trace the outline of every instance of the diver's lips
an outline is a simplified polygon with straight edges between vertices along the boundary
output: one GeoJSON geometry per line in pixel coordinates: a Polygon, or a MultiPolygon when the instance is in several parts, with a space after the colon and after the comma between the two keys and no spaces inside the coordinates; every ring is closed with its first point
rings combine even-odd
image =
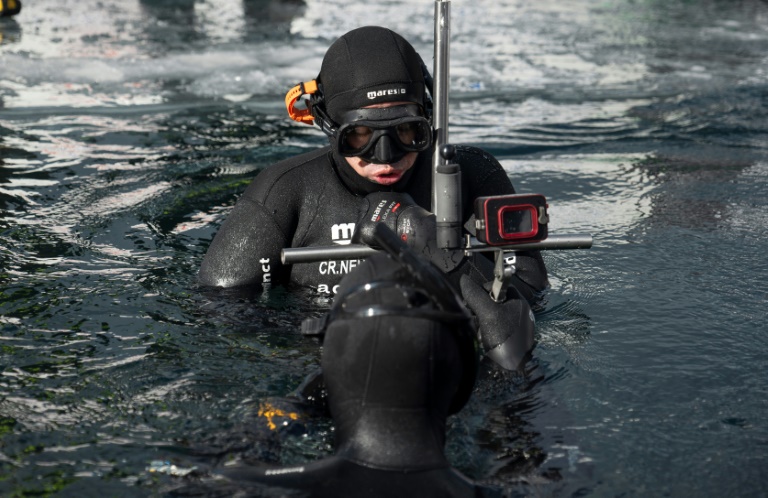
{"type": "Polygon", "coordinates": [[[399,163],[389,164],[369,163],[364,167],[369,171],[368,178],[377,183],[384,185],[390,185],[400,180],[404,175],[408,168],[398,167],[402,165],[399,163]]]}
{"type": "Polygon", "coordinates": [[[401,179],[404,174],[404,171],[391,168],[381,172],[374,173],[373,177],[376,182],[383,185],[390,185],[395,183],[401,179]]]}

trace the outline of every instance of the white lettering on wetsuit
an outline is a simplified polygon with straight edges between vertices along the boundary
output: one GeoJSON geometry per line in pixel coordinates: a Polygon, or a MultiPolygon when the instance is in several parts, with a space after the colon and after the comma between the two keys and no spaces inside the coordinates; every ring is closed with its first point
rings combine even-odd
{"type": "Polygon", "coordinates": [[[326,284],[320,284],[317,289],[318,293],[325,294],[334,294],[338,293],[339,285],[334,285],[330,290],[328,285],[326,284]]]}
{"type": "Polygon", "coordinates": [[[261,258],[259,261],[262,265],[261,269],[263,273],[262,282],[264,284],[271,284],[271,267],[269,258],[261,258]]]}
{"type": "Polygon", "coordinates": [[[324,261],[320,263],[318,270],[321,275],[339,275],[348,273],[359,265],[362,260],[356,259],[354,260],[330,261],[324,261]]]}
{"type": "MultiPolygon", "coordinates": [[[[350,272],[360,264],[363,260],[357,259],[352,260],[332,261],[324,261],[319,263],[318,270],[318,274],[327,276],[336,275],[344,275],[350,272]]],[[[350,222],[348,223],[337,223],[332,225],[331,230],[331,239],[334,244],[347,245],[351,243],[351,240],[356,228],[356,223],[350,222]]],[[[339,285],[329,284],[318,284],[317,289],[318,293],[328,295],[334,294],[338,291],[339,285]]]]}
{"type": "Polygon", "coordinates": [[[269,469],[265,471],[265,475],[277,475],[295,473],[300,473],[304,472],[305,468],[303,467],[292,467],[294,468],[273,469],[269,469]]]}

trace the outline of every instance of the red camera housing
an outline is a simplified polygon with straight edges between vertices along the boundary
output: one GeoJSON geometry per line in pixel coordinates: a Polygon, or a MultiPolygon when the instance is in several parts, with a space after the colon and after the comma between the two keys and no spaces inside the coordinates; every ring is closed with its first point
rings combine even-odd
{"type": "Polygon", "coordinates": [[[489,245],[507,245],[536,242],[546,239],[548,234],[548,224],[549,220],[547,210],[548,205],[544,196],[540,194],[517,194],[513,195],[482,197],[475,200],[474,207],[476,222],[476,236],[478,240],[489,245]]]}

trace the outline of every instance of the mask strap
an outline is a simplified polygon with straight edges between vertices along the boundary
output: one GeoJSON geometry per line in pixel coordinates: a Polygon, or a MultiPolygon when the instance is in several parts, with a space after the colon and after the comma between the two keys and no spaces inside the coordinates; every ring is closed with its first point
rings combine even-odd
{"type": "Polygon", "coordinates": [[[290,89],[286,95],[285,100],[286,107],[290,118],[298,122],[310,125],[314,125],[314,119],[309,108],[299,109],[295,107],[296,102],[304,95],[314,95],[318,90],[317,80],[313,80],[301,83],[290,89]]]}

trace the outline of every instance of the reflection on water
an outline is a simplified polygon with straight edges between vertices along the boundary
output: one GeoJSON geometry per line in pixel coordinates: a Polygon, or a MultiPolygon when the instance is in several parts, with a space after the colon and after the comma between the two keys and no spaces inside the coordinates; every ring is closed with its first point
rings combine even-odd
{"type": "MultiPolygon", "coordinates": [[[[329,41],[357,25],[384,24],[406,35],[428,61],[432,49],[432,4],[403,2],[195,0],[66,3],[38,0],[15,19],[0,19],[0,475],[0,494],[145,495],[178,489],[223,491],[146,470],[155,459],[204,470],[226,459],[293,464],[328,455],[334,432],[327,417],[306,418],[271,432],[259,412],[263,402],[278,403],[318,364],[318,347],[297,334],[298,323],[328,307],[327,299],[278,289],[262,296],[237,291],[202,295],[194,286],[195,274],[212,236],[252,177],[268,164],[326,143],[319,132],[287,122],[281,98],[294,83],[314,77],[329,41]]],[[[448,456],[464,473],[526,495],[759,495],[764,486],[766,423],[768,344],[762,325],[768,306],[760,255],[767,251],[766,70],[768,6],[758,0],[514,2],[453,2],[452,139],[481,145],[497,155],[520,192],[542,192],[549,200],[554,233],[593,233],[596,245],[590,250],[546,253],[552,288],[537,311],[538,343],[527,376],[499,376],[483,371],[474,400],[451,423],[448,456]]]]}
{"type": "Polygon", "coordinates": [[[0,18],[0,45],[9,45],[13,43],[18,42],[21,36],[21,27],[15,19],[9,18],[0,18]]]}

